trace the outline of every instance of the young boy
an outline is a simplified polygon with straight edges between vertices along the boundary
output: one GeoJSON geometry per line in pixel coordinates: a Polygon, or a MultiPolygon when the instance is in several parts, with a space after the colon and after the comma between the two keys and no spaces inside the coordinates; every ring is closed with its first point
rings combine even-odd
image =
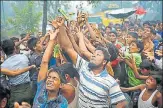
{"type": "Polygon", "coordinates": [[[152,75],[147,78],[149,79],[147,79],[145,84],[142,84],[134,87],[126,88],[121,87],[121,90],[124,92],[130,91],[141,90],[141,94],[139,95],[138,104],[138,108],[162,108],[162,95],[157,89],[157,85],[159,84],[159,80],[161,80],[156,76],[152,75]]]}
{"type": "Polygon", "coordinates": [[[140,54],[144,47],[142,42],[137,40],[134,41],[132,41],[129,47],[129,54],[128,52],[124,52],[123,56],[127,58],[125,59],[124,60],[127,65],[127,72],[128,76],[129,86],[136,86],[143,83],[142,81],[136,78],[135,77],[132,67],[132,64],[130,62],[129,63],[127,59],[132,56],[130,55],[132,54],[135,59],[135,62],[137,67],[137,69],[142,61],[141,59],[141,55],[140,54]]]}

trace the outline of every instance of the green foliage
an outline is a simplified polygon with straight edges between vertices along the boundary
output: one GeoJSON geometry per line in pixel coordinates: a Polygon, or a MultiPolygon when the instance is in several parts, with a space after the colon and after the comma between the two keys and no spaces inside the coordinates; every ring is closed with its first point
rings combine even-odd
{"type": "Polygon", "coordinates": [[[88,0],[89,4],[92,4],[93,7],[97,7],[95,6],[99,5],[100,1],[98,0],[88,0]]]}
{"type": "Polygon", "coordinates": [[[43,12],[36,12],[34,8],[34,6],[35,6],[33,1],[28,1],[26,5],[25,3],[25,7],[24,5],[22,9],[22,6],[21,8],[17,5],[12,5],[13,10],[15,14],[15,16],[13,17],[8,18],[7,21],[7,25],[8,25],[12,26],[10,28],[12,27],[13,28],[8,31],[8,35],[13,34],[19,34],[23,32],[31,32],[33,33],[38,31],[39,23],[41,19],[42,13],[43,12]]]}

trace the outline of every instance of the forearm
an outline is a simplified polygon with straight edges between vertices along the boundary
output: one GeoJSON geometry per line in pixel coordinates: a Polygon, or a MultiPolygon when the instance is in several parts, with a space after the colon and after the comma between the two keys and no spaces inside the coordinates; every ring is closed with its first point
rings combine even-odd
{"type": "Polygon", "coordinates": [[[1,72],[6,75],[13,76],[15,76],[23,73],[29,71],[32,67],[33,69],[33,66],[30,66],[26,67],[22,69],[14,70],[10,70],[3,68],[1,68],[1,72]]]}
{"type": "Polygon", "coordinates": [[[45,79],[47,75],[48,69],[48,64],[50,59],[53,52],[53,49],[55,42],[54,40],[50,40],[44,53],[41,64],[40,69],[38,76],[38,81],[37,79],[38,82],[45,79]]]}
{"type": "Polygon", "coordinates": [[[132,69],[133,69],[133,67],[131,63],[126,59],[124,59],[125,63],[132,69]]]}
{"type": "Polygon", "coordinates": [[[95,49],[95,48],[85,36],[84,41],[85,39],[85,44],[88,50],[92,53],[94,53],[95,49]]]}
{"type": "Polygon", "coordinates": [[[132,64],[133,66],[133,71],[136,78],[142,80],[146,80],[149,76],[140,75],[135,64],[136,63],[132,64]]]}
{"type": "Polygon", "coordinates": [[[57,34],[59,35],[58,38],[59,42],[61,46],[64,50],[69,49],[73,49],[72,43],[71,43],[69,38],[68,37],[64,26],[62,26],[58,29],[61,31],[57,34]]]}
{"type": "Polygon", "coordinates": [[[60,32],[58,33],[58,37],[61,48],[65,50],[73,62],[74,66],[76,63],[77,57],[77,53],[73,48],[72,44],[69,39],[66,33],[64,26],[63,26],[59,28],[60,32]]]}
{"type": "Polygon", "coordinates": [[[88,30],[92,39],[95,40],[96,40],[96,35],[92,28],[88,22],[86,22],[86,26],[88,27],[88,30]]]}
{"type": "Polygon", "coordinates": [[[52,55],[54,46],[56,42],[54,40],[50,40],[44,53],[42,60],[42,62],[47,63],[50,61],[51,55],[52,55]]]}
{"type": "Polygon", "coordinates": [[[81,36],[79,40],[79,46],[83,55],[89,60],[90,60],[92,54],[89,52],[85,45],[84,38],[84,36],[81,36]]]}
{"type": "Polygon", "coordinates": [[[19,46],[23,41],[24,43],[24,39],[20,40],[20,41],[15,43],[15,47],[19,46]]]}
{"type": "Polygon", "coordinates": [[[81,55],[81,51],[79,47],[75,41],[74,37],[70,34],[68,35],[70,39],[70,40],[75,51],[80,55],[81,55]]]}
{"type": "Polygon", "coordinates": [[[125,101],[121,101],[123,102],[119,102],[116,106],[116,108],[126,108],[127,102],[125,101]]]}

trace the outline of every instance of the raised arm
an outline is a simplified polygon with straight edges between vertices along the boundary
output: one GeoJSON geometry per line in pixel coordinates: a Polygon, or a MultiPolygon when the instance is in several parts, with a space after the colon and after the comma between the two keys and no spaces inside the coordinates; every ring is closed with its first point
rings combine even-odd
{"type": "Polygon", "coordinates": [[[30,38],[30,34],[28,34],[24,37],[26,38],[24,38],[18,42],[15,43],[15,45],[16,47],[20,45],[22,42],[26,41],[30,38]]]}
{"type": "Polygon", "coordinates": [[[22,69],[12,70],[10,70],[6,68],[1,68],[1,73],[6,74],[4,75],[15,76],[21,74],[30,70],[31,69],[37,67],[35,65],[31,65],[31,66],[26,67],[22,69]]]}
{"type": "Polygon", "coordinates": [[[50,39],[46,49],[43,56],[40,69],[38,76],[38,81],[37,79],[38,82],[45,79],[47,75],[48,69],[48,64],[50,59],[53,52],[54,45],[56,42],[56,38],[59,31],[57,28],[56,31],[54,33],[50,33],[50,39]]]}
{"type": "Polygon", "coordinates": [[[86,25],[88,28],[88,30],[92,39],[95,40],[96,40],[96,34],[93,30],[91,26],[88,22],[89,21],[86,21],[86,25]]]}
{"type": "Polygon", "coordinates": [[[124,88],[126,87],[120,87],[123,92],[133,91],[137,90],[141,90],[141,91],[147,86],[144,84],[139,85],[134,87],[124,88]]]}
{"type": "Polygon", "coordinates": [[[88,59],[90,60],[92,54],[88,51],[85,45],[84,39],[84,35],[83,34],[80,30],[80,28],[77,33],[77,35],[79,39],[79,46],[83,55],[88,59]]]}
{"type": "Polygon", "coordinates": [[[67,33],[67,34],[70,40],[75,51],[80,55],[81,55],[81,51],[75,40],[73,35],[72,34],[68,28],[67,33]]]}
{"type": "Polygon", "coordinates": [[[73,48],[72,44],[69,39],[67,35],[66,30],[64,26],[60,26],[62,27],[59,27],[60,32],[59,32],[58,36],[59,35],[58,37],[60,45],[61,45],[62,49],[64,49],[67,53],[73,62],[74,65],[76,65],[77,57],[77,53],[73,48]]]}

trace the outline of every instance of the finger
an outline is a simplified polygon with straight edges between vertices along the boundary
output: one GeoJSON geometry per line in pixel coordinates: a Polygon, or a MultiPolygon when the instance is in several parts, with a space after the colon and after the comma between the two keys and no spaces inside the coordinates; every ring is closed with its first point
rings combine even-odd
{"type": "Polygon", "coordinates": [[[25,106],[31,108],[30,104],[29,104],[26,102],[22,102],[22,106],[25,106]]]}
{"type": "Polygon", "coordinates": [[[14,103],[14,108],[19,108],[19,103],[17,102],[14,103]]]}

